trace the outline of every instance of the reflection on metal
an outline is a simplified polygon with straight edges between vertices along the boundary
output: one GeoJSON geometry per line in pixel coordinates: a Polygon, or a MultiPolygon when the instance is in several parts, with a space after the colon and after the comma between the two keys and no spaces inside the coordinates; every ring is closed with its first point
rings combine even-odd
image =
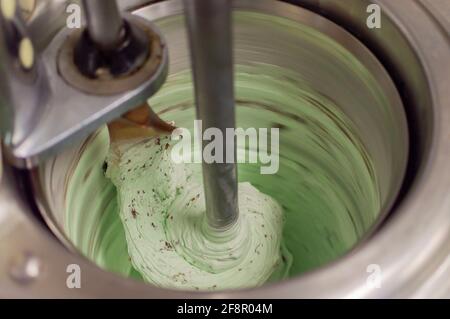
{"type": "Polygon", "coordinates": [[[37,0],[18,0],[18,6],[21,11],[22,16],[24,20],[28,20],[32,15],[34,12],[36,5],[37,0]]]}

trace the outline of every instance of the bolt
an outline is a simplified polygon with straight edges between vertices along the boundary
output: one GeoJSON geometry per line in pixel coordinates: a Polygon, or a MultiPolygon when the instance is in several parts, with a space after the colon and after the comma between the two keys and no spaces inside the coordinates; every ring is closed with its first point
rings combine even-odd
{"type": "Polygon", "coordinates": [[[9,19],[9,20],[13,19],[15,14],[16,8],[16,2],[13,0],[0,0],[0,10],[3,15],[5,19],[9,19]]]}
{"type": "Polygon", "coordinates": [[[28,252],[26,252],[15,257],[12,261],[9,274],[11,278],[20,284],[29,284],[36,280],[42,272],[43,265],[39,258],[28,252]]]}
{"type": "Polygon", "coordinates": [[[22,65],[25,69],[29,69],[33,66],[34,60],[34,51],[32,43],[30,39],[26,37],[20,41],[19,46],[19,59],[22,65]]]}

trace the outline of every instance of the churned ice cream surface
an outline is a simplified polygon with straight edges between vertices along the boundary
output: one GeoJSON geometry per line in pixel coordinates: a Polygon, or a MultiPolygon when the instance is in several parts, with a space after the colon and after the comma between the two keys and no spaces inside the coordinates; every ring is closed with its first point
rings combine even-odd
{"type": "Polygon", "coordinates": [[[233,227],[220,233],[211,230],[206,223],[204,194],[202,180],[201,164],[191,163],[176,164],[171,157],[171,150],[176,142],[168,136],[138,141],[121,147],[120,154],[111,150],[107,160],[108,164],[107,175],[116,186],[119,206],[119,212],[125,231],[129,254],[133,265],[147,282],[163,287],[196,290],[214,290],[258,286],[270,280],[278,280],[287,276],[290,261],[282,246],[283,212],[280,205],[269,196],[260,192],[248,182],[238,183],[239,219],[233,227]]]}

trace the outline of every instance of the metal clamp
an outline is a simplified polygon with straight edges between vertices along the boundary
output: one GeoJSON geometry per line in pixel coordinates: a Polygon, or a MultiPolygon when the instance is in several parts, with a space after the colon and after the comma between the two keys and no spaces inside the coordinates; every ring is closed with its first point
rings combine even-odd
{"type": "Polygon", "coordinates": [[[168,70],[168,54],[164,39],[152,23],[146,20],[129,14],[124,15],[124,20],[150,43],[141,63],[134,67],[133,72],[120,72],[109,77],[89,77],[75,67],[73,56],[76,44],[73,40],[80,39],[81,32],[64,29],[59,32],[41,55],[32,52],[32,63],[26,67],[19,60],[19,53],[13,48],[23,39],[30,39],[26,36],[27,31],[17,14],[11,17],[0,14],[0,63],[5,68],[0,71],[0,96],[6,100],[1,101],[2,133],[6,149],[6,156],[15,166],[30,168],[35,166],[43,159],[58,152],[63,146],[87,136],[101,125],[118,117],[135,106],[144,102],[161,87],[165,80],[168,70]]]}

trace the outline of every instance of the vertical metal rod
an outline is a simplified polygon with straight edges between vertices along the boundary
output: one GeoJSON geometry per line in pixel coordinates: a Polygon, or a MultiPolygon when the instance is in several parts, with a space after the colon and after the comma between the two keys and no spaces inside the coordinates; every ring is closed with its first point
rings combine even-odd
{"type": "Polygon", "coordinates": [[[83,6],[87,22],[87,26],[88,32],[92,40],[103,49],[107,50],[115,47],[121,41],[121,31],[123,24],[119,9],[115,0],[83,0],[83,6]]]}
{"type": "MultiPolygon", "coordinates": [[[[225,142],[226,128],[235,129],[234,91],[233,86],[233,62],[231,12],[231,0],[185,0],[184,4],[191,52],[191,59],[195,90],[197,118],[202,120],[202,133],[209,128],[218,128],[222,133],[224,139],[223,148],[223,163],[206,163],[203,159],[203,176],[208,224],[215,229],[219,230],[228,229],[237,219],[238,213],[236,154],[236,147],[233,141],[233,148],[227,147],[232,141],[225,142]],[[225,163],[227,152],[233,152],[232,156],[234,159],[232,163],[225,163]]],[[[209,142],[203,140],[202,151],[209,142]]]]}

